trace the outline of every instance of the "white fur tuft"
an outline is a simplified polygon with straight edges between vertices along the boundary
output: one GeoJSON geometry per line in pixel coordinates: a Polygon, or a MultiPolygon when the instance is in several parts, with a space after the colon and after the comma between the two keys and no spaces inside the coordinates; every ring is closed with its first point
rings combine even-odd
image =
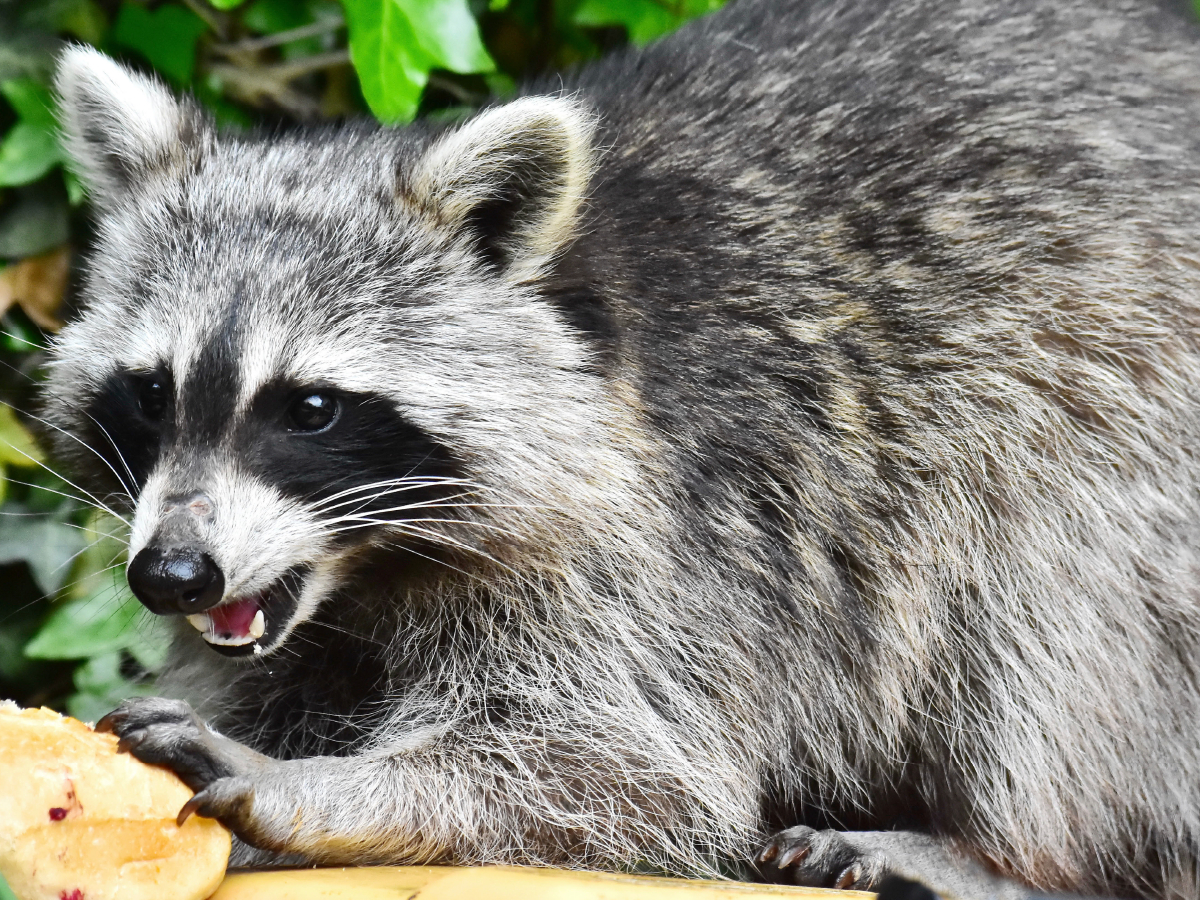
{"type": "Polygon", "coordinates": [[[108,203],[119,200],[139,177],[159,167],[168,166],[180,158],[184,142],[193,136],[200,118],[193,107],[180,103],[162,83],[127,69],[93,48],[73,45],[61,54],[55,84],[60,100],[60,117],[66,147],[74,166],[90,189],[108,203]]]}
{"type": "Polygon", "coordinates": [[[421,206],[434,213],[439,223],[454,228],[464,223],[481,204],[492,201],[519,181],[516,190],[528,192],[527,209],[518,217],[511,239],[512,262],[507,273],[514,281],[533,276],[569,242],[596,160],[592,140],[596,124],[595,117],[581,103],[566,99],[541,96],[524,98],[484,112],[436,143],[422,162],[414,181],[415,197],[421,206]]]}

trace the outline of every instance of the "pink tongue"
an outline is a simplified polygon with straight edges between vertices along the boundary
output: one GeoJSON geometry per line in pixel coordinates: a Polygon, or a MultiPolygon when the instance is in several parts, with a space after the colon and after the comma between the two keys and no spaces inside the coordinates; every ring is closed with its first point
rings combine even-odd
{"type": "Polygon", "coordinates": [[[259,608],[257,598],[248,598],[219,606],[208,611],[211,619],[214,633],[234,637],[243,637],[248,635],[251,624],[259,608]]]}

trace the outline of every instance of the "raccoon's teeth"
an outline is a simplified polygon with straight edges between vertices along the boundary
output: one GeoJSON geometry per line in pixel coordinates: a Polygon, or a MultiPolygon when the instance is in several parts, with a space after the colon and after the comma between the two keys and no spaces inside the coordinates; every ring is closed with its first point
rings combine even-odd
{"type": "Polygon", "coordinates": [[[211,630],[211,618],[205,613],[199,613],[186,616],[187,620],[194,628],[203,633],[211,630]]]}
{"type": "Polygon", "coordinates": [[[256,613],[248,629],[248,634],[253,638],[257,640],[263,636],[265,632],[265,620],[263,612],[260,608],[256,613]]]}
{"type": "Polygon", "coordinates": [[[205,641],[211,644],[223,646],[240,646],[254,642],[256,640],[251,635],[235,636],[228,634],[217,635],[206,631],[202,636],[205,641]]]}

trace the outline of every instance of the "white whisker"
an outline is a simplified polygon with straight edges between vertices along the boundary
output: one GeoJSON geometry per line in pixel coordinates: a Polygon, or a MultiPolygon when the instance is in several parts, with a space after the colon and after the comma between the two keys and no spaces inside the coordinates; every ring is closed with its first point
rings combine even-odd
{"type": "MultiPolygon", "coordinates": [[[[130,487],[116,470],[102,454],[88,443],[57,425],[41,417],[32,414],[26,413],[32,419],[65,435],[98,457],[109,469],[125,491],[125,495],[132,501],[133,497],[130,487]]],[[[92,496],[89,492],[74,484],[43,462],[36,459],[13,445],[9,444],[9,447],[45,469],[76,489],[92,496]]],[[[16,413],[17,408],[9,404],[3,404],[16,413]]]]}

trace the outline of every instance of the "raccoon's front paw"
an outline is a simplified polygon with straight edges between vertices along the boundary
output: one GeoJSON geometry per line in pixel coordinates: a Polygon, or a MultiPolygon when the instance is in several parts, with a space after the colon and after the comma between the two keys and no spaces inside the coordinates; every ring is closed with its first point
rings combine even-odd
{"type": "Polygon", "coordinates": [[[166,767],[175,772],[196,794],[180,810],[178,818],[180,824],[194,812],[219,821],[253,844],[259,836],[253,818],[254,781],[272,761],[238,743],[211,731],[186,702],[159,698],[139,698],[126,701],[98,722],[95,730],[112,732],[119,738],[118,751],[130,753],[143,762],[166,767]]]}
{"type": "Polygon", "coordinates": [[[853,890],[874,890],[891,873],[884,858],[854,846],[842,833],[832,830],[817,830],[804,826],[797,826],[780,832],[770,839],[756,857],[761,874],[769,882],[811,887],[853,890]]]}

